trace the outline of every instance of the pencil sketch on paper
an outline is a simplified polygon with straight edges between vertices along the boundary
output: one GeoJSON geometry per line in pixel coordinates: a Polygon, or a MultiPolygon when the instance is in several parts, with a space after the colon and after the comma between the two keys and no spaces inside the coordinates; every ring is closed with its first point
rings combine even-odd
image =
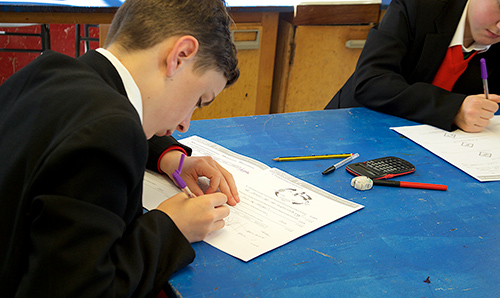
{"type": "Polygon", "coordinates": [[[466,142],[462,142],[462,146],[465,147],[473,148],[474,146],[474,144],[472,143],[466,142]]]}
{"type": "Polygon", "coordinates": [[[297,190],[296,188],[283,188],[275,191],[275,196],[282,201],[286,203],[289,203],[293,205],[309,205],[312,200],[312,198],[304,191],[297,190]]]}
{"type": "Polygon", "coordinates": [[[236,208],[232,208],[231,215],[225,221],[225,228],[230,229],[237,235],[251,242],[260,241],[270,237],[270,235],[264,231],[269,227],[266,224],[249,214],[242,210],[236,208]]]}
{"type": "Polygon", "coordinates": [[[179,141],[193,149],[193,155],[209,155],[232,174],[236,183],[241,201],[235,206],[229,206],[230,214],[225,220],[225,227],[208,235],[204,241],[213,246],[244,261],[248,261],[266,252],[276,248],[318,228],[363,208],[363,206],[336,196],[278,169],[270,167],[254,159],[239,154],[221,146],[199,137],[194,136],[179,141]]]}
{"type": "Polygon", "coordinates": [[[480,157],[484,157],[491,158],[493,155],[491,153],[487,152],[480,152],[479,155],[480,157]]]}
{"type": "MultiPolygon", "coordinates": [[[[232,174],[236,183],[241,201],[235,206],[227,206],[231,209],[229,216],[225,218],[225,227],[208,235],[204,241],[212,246],[221,250],[246,262],[260,255],[287,243],[325,225],[359,210],[365,207],[358,204],[339,197],[278,169],[270,167],[254,159],[236,153],[200,137],[193,136],[179,141],[192,148],[194,156],[209,155],[232,174]]],[[[143,204],[148,209],[156,208],[162,201],[181,191],[167,177],[147,171],[145,175],[143,204]]],[[[209,179],[199,179],[198,184],[203,191],[209,184],[209,179]]]]}

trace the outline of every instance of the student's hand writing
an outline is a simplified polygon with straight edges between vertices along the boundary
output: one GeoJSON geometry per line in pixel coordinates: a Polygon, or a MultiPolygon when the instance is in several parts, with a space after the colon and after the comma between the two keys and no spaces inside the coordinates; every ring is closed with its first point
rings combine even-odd
{"type": "Polygon", "coordinates": [[[227,197],[222,193],[216,193],[192,198],[188,198],[184,193],[180,193],[162,202],[157,208],[167,214],[176,225],[189,242],[193,242],[202,241],[209,233],[223,228],[225,224],[224,220],[229,214],[229,207],[222,205],[226,203],[227,197]]]}
{"type": "Polygon", "coordinates": [[[469,132],[482,132],[489,124],[491,119],[499,108],[498,104],[500,101],[500,96],[493,94],[489,94],[488,99],[486,99],[484,93],[479,95],[475,95],[467,96],[463,102],[457,114],[454,119],[455,124],[464,131],[469,132]]]}
{"type": "MultiPolygon", "coordinates": [[[[181,176],[189,188],[196,196],[200,196],[204,194],[197,183],[199,177],[207,177],[210,181],[210,185],[205,194],[210,194],[216,192],[218,189],[227,196],[227,203],[232,206],[235,206],[240,200],[235,182],[233,177],[229,172],[210,157],[206,156],[201,157],[185,157],[181,176]]],[[[173,150],[164,155],[161,161],[160,166],[163,171],[170,176],[178,166],[181,152],[173,150]]]]}

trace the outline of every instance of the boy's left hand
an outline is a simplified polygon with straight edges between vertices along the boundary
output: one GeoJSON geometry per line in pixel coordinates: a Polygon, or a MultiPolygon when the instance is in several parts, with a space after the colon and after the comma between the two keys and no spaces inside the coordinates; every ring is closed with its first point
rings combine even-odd
{"type": "MultiPolygon", "coordinates": [[[[197,183],[199,177],[207,177],[210,181],[210,185],[205,194],[210,194],[216,192],[218,189],[227,196],[228,200],[227,201],[230,206],[235,206],[240,200],[235,182],[233,176],[224,168],[209,156],[197,157],[187,156],[185,157],[181,176],[184,180],[189,188],[195,195],[200,196],[204,194],[197,183]]],[[[181,152],[176,150],[173,150],[166,153],[160,162],[160,169],[171,178],[172,173],[178,168],[181,152]]]]}

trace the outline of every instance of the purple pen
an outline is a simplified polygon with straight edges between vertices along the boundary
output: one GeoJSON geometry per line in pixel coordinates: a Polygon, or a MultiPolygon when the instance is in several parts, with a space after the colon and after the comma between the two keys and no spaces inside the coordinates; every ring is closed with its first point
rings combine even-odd
{"type": "Polygon", "coordinates": [[[181,170],[182,172],[183,163],[185,156],[186,155],[182,154],[180,160],[179,165],[177,170],[174,170],[174,172],[172,175],[174,181],[177,185],[187,196],[191,198],[196,197],[190,190],[187,186],[185,182],[180,176],[181,170]]]}
{"type": "Polygon", "coordinates": [[[489,90],[488,87],[488,83],[487,78],[488,80],[488,75],[486,66],[486,62],[484,58],[480,59],[481,77],[483,82],[483,86],[486,99],[488,99],[489,90]]]}

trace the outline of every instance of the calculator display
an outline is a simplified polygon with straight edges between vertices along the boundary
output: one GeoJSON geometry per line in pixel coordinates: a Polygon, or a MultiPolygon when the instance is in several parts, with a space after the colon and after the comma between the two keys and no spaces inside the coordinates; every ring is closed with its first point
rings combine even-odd
{"type": "Polygon", "coordinates": [[[412,173],[415,171],[415,167],[409,162],[400,158],[391,156],[389,157],[384,157],[363,162],[350,164],[346,166],[346,170],[352,174],[356,176],[366,176],[372,179],[384,179],[393,177],[412,173]]]}

